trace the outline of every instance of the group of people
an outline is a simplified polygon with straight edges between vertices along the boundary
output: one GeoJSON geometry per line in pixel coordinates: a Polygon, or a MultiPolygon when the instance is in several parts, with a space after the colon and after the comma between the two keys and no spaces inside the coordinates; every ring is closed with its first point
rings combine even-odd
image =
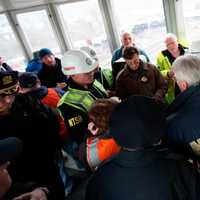
{"type": "Polygon", "coordinates": [[[0,72],[0,126],[1,130],[0,139],[0,198],[7,199],[23,200],[27,199],[34,200],[61,200],[66,198],[77,199],[76,189],[81,187],[83,191],[82,196],[85,200],[96,199],[125,199],[145,200],[150,198],[161,200],[188,199],[197,200],[200,189],[200,176],[198,170],[200,146],[200,127],[198,120],[200,89],[200,58],[193,55],[185,55],[186,48],[179,44],[175,35],[169,33],[165,38],[166,49],[159,53],[156,66],[151,63],[145,51],[136,47],[134,37],[130,34],[125,32],[122,36],[122,46],[113,53],[112,63],[112,69],[101,69],[96,51],[89,47],[83,47],[79,50],[69,50],[59,59],[48,49],[44,48],[40,50],[35,58],[28,65],[27,72],[21,73],[8,69],[3,68],[0,72]],[[117,60],[123,58],[124,60],[119,67],[117,60]]]}

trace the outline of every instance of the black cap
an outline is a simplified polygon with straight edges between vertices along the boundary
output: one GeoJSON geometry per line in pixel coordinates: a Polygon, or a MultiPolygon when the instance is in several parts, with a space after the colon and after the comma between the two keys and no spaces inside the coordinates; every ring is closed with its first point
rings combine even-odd
{"type": "Polygon", "coordinates": [[[1,71],[0,74],[0,95],[10,95],[16,93],[17,89],[18,77],[18,72],[16,71],[1,71]]]}
{"type": "Polygon", "coordinates": [[[37,74],[36,74],[32,72],[25,72],[21,74],[20,73],[19,79],[19,83],[20,87],[25,88],[31,88],[35,86],[39,80],[37,74]]]}
{"type": "Polygon", "coordinates": [[[142,148],[151,146],[159,142],[164,132],[165,124],[165,120],[164,116],[163,107],[150,97],[138,96],[131,96],[125,101],[116,106],[111,115],[109,125],[109,131],[112,136],[121,147],[132,148],[142,148]]]}
{"type": "Polygon", "coordinates": [[[8,161],[12,161],[14,159],[21,153],[22,149],[22,143],[18,138],[12,137],[11,137],[4,139],[0,140],[0,165],[1,165],[7,162],[8,161]]]}

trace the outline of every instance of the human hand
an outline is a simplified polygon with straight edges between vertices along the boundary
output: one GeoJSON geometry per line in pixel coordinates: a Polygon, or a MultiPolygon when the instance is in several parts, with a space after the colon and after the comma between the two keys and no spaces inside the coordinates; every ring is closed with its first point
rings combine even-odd
{"type": "Polygon", "coordinates": [[[88,129],[93,136],[99,135],[100,133],[99,128],[97,128],[95,124],[92,122],[91,121],[88,125],[88,129]]]}
{"type": "Polygon", "coordinates": [[[7,170],[7,168],[10,163],[9,162],[5,162],[7,163],[0,165],[0,199],[4,196],[9,189],[12,183],[12,180],[7,170]]]}
{"type": "Polygon", "coordinates": [[[173,78],[174,77],[174,73],[171,69],[171,71],[167,72],[167,77],[169,78],[173,78]]]}
{"type": "Polygon", "coordinates": [[[14,198],[13,200],[47,200],[47,196],[45,191],[43,190],[45,189],[48,193],[48,190],[46,188],[42,189],[41,188],[37,188],[31,192],[26,193],[14,198]]]}

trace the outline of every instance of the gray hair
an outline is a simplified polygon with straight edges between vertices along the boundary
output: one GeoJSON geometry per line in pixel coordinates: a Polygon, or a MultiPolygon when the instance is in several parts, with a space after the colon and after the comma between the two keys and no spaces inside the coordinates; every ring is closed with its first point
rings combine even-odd
{"type": "Polygon", "coordinates": [[[177,36],[175,34],[171,33],[167,33],[165,36],[164,41],[165,43],[167,39],[170,39],[168,38],[175,40],[173,41],[177,41],[177,36]]]}
{"type": "Polygon", "coordinates": [[[194,55],[192,55],[188,54],[188,55],[181,56],[177,58],[174,62],[172,66],[172,70],[174,73],[177,81],[185,81],[189,84],[187,85],[190,86],[196,85],[200,83],[200,58],[194,55]]]}

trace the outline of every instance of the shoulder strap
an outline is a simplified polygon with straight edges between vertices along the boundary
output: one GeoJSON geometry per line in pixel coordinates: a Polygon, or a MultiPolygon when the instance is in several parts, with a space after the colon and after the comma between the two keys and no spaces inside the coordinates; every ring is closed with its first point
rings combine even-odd
{"type": "Polygon", "coordinates": [[[111,87],[113,82],[113,80],[112,71],[109,69],[102,69],[102,72],[106,80],[109,85],[109,87],[111,87]]]}
{"type": "Polygon", "coordinates": [[[105,90],[103,86],[99,81],[95,80],[93,84],[93,85],[95,88],[106,96],[108,96],[108,94],[106,90],[105,90]]]}

